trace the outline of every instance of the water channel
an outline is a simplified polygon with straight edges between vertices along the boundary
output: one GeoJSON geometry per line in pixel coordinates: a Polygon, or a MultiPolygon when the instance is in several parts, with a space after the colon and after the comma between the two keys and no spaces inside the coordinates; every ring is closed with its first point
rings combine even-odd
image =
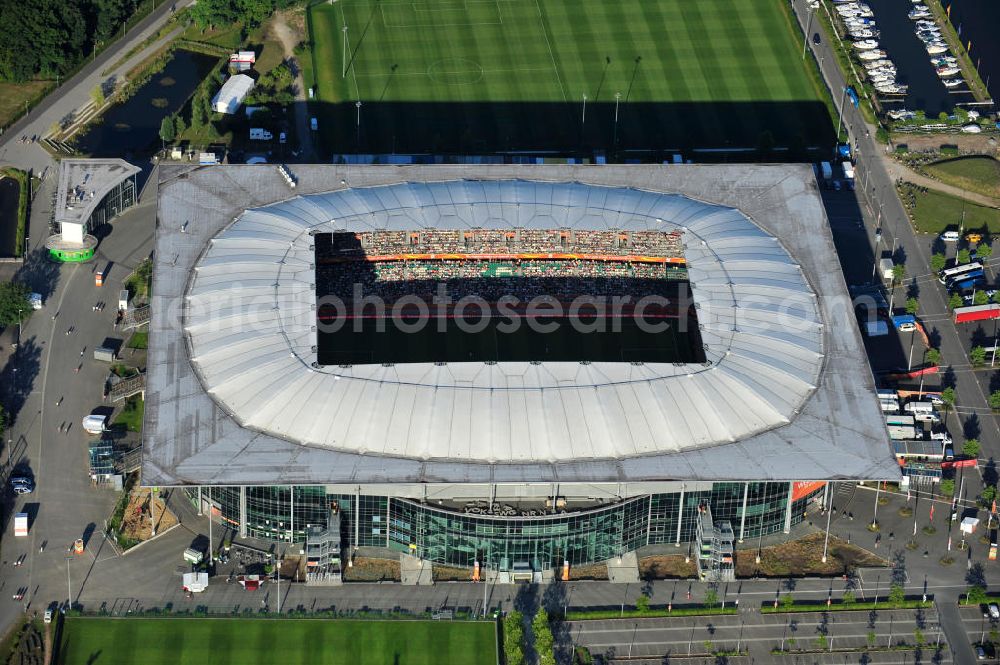
{"type": "Polygon", "coordinates": [[[182,108],[202,80],[212,71],[219,58],[178,49],[162,71],[156,74],[128,100],[109,109],[99,121],[77,138],[76,144],[80,151],[93,157],[123,157],[128,160],[132,155],[158,149],[160,142],[158,136],[162,119],[182,108]]]}
{"type": "Polygon", "coordinates": [[[945,88],[937,74],[924,45],[915,32],[915,22],[909,19],[908,12],[913,8],[913,4],[904,0],[870,0],[868,4],[874,12],[877,26],[881,33],[878,39],[881,48],[885,50],[898,69],[898,82],[909,85],[908,93],[903,97],[887,98],[899,100],[895,103],[886,104],[886,109],[901,108],[925,111],[928,117],[935,117],[942,111],[950,113],[958,102],[975,101],[965,84],[952,90],[945,88]]]}
{"type": "Polygon", "coordinates": [[[1000,38],[996,35],[1000,25],[1000,3],[995,0],[951,0],[951,21],[960,34],[963,43],[972,42],[970,56],[973,64],[978,66],[981,78],[990,90],[991,97],[995,99],[1000,90],[1000,38]]]}

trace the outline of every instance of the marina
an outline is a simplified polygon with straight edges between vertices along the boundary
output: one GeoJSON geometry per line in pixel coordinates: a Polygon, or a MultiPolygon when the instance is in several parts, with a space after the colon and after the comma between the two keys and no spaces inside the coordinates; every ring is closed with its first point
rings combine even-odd
{"type": "Polygon", "coordinates": [[[929,8],[919,0],[903,3],[886,0],[835,1],[833,6],[845,33],[845,38],[850,40],[853,54],[859,61],[868,83],[880,101],[893,116],[911,117],[917,111],[922,111],[928,116],[935,116],[942,112],[951,113],[956,105],[973,99],[962,75],[957,58],[952,55],[929,8]]]}

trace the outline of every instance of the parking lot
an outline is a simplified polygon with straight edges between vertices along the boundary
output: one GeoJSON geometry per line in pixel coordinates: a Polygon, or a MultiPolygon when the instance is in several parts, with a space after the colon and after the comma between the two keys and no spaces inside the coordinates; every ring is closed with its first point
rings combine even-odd
{"type": "Polygon", "coordinates": [[[772,649],[784,649],[788,658],[806,652],[822,654],[824,650],[837,658],[834,662],[843,662],[845,649],[876,653],[877,649],[904,644],[919,647],[925,653],[936,654],[940,645],[940,659],[934,662],[949,663],[952,659],[940,629],[936,609],[852,611],[764,614],[753,611],[742,611],[737,615],[636,619],[617,619],[571,622],[569,629],[574,643],[588,647],[592,653],[618,658],[681,656],[704,654],[712,652],[744,652],[755,658],[773,658],[772,649]]]}

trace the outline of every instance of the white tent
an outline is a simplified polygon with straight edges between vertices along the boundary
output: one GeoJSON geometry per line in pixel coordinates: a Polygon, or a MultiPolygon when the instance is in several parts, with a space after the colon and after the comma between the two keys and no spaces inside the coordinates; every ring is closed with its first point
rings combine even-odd
{"type": "Polygon", "coordinates": [[[208,587],[209,578],[208,573],[200,572],[192,572],[183,574],[182,590],[194,593],[203,592],[208,587]]]}
{"type": "Polygon", "coordinates": [[[212,107],[215,112],[230,114],[234,113],[239,107],[246,96],[254,86],[254,81],[251,77],[244,74],[236,74],[228,79],[216,95],[212,98],[212,107]]]}

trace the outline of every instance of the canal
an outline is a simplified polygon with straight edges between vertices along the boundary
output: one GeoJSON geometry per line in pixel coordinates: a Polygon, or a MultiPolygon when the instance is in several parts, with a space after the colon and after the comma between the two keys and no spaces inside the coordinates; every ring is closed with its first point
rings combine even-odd
{"type": "MultiPolygon", "coordinates": [[[[970,54],[972,63],[978,67],[982,79],[989,89],[991,98],[995,99],[1000,89],[1000,40],[996,33],[1000,26],[1000,3],[995,0],[951,0],[951,22],[960,33],[963,43],[972,42],[970,54]]],[[[946,7],[949,0],[945,0],[946,7]]]]}
{"type": "Polygon", "coordinates": [[[908,13],[913,7],[912,3],[899,0],[869,0],[868,4],[874,12],[877,26],[881,33],[878,39],[881,48],[887,52],[889,58],[896,64],[898,72],[897,81],[909,86],[907,94],[903,97],[887,98],[899,101],[885,105],[887,109],[902,108],[925,111],[928,117],[935,117],[942,111],[950,113],[958,102],[974,101],[965,84],[951,91],[944,86],[937,74],[923,43],[915,34],[915,23],[909,19],[908,13]]]}
{"type": "Polygon", "coordinates": [[[76,139],[76,146],[83,153],[95,157],[124,157],[128,160],[137,153],[147,153],[159,148],[160,142],[158,136],[162,119],[182,108],[202,80],[211,73],[219,58],[177,49],[164,69],[155,75],[130,98],[123,103],[111,107],[99,121],[76,139]]]}

